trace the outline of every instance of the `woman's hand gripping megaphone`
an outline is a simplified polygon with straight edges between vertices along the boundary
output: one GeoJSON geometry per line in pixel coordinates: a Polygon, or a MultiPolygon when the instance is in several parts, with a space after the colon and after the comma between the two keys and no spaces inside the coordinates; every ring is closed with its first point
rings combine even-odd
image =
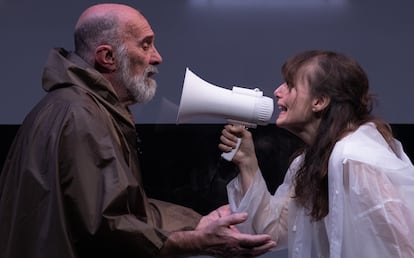
{"type": "Polygon", "coordinates": [[[231,161],[238,150],[240,146],[241,140],[241,138],[237,138],[236,146],[231,149],[231,151],[227,152],[223,152],[221,155],[221,157],[227,160],[227,161],[231,161]]]}
{"type": "Polygon", "coordinates": [[[251,133],[246,126],[238,124],[227,124],[222,131],[220,138],[221,143],[219,145],[219,149],[223,152],[221,156],[228,161],[232,161],[237,164],[246,162],[246,158],[249,160],[253,158],[256,159],[254,145],[251,133]]]}

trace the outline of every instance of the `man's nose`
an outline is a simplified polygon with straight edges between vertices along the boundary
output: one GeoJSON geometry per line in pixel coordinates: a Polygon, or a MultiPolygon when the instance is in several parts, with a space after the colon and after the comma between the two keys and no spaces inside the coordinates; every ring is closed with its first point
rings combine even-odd
{"type": "Polygon", "coordinates": [[[153,54],[152,52],[150,63],[153,65],[156,65],[162,63],[162,61],[163,61],[161,56],[156,48],[154,46],[153,50],[153,54]]]}

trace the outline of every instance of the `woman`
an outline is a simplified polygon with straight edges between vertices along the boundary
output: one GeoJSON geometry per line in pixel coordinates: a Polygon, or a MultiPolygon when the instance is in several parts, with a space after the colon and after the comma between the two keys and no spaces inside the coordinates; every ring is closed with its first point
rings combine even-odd
{"type": "Polygon", "coordinates": [[[220,138],[219,148],[226,153],[236,146],[237,136],[242,139],[239,149],[232,161],[238,166],[240,174],[227,185],[230,206],[233,212],[248,211],[249,219],[238,229],[251,233],[269,233],[278,243],[278,248],[289,247],[289,257],[414,257],[414,239],[412,231],[414,227],[414,167],[402,148],[400,142],[394,139],[389,125],[371,114],[372,103],[367,76],[358,63],[349,57],[335,52],[314,50],[301,53],[291,58],[283,65],[282,70],[285,81],[274,92],[280,112],[276,122],[277,126],[284,128],[296,135],[304,142],[305,146],[291,163],[284,180],[273,196],[269,193],[259,168],[250,132],[239,126],[226,125],[220,138]]]}

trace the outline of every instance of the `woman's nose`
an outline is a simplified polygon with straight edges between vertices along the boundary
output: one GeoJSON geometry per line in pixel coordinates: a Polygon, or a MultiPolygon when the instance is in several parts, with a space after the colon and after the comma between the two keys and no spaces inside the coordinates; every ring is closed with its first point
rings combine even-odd
{"type": "Polygon", "coordinates": [[[280,97],[282,93],[283,87],[284,87],[286,83],[284,83],[280,85],[275,89],[274,94],[274,96],[280,98],[280,97]]]}

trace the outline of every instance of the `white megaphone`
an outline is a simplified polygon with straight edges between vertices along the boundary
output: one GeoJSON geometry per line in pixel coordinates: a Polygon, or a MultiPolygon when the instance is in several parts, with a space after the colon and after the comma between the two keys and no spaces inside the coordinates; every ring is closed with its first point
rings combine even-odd
{"type": "MultiPolygon", "coordinates": [[[[274,106],[273,99],[262,95],[264,93],[258,89],[249,89],[235,86],[230,90],[219,87],[209,83],[203,80],[196,75],[187,67],[186,70],[181,98],[177,118],[177,124],[188,121],[195,117],[204,116],[220,118],[226,119],[228,123],[243,125],[247,127],[254,128],[258,125],[267,125],[273,113],[274,106]]],[[[240,138],[237,147],[230,152],[222,154],[222,157],[230,161],[236,152],[240,144],[240,138]]]]}

